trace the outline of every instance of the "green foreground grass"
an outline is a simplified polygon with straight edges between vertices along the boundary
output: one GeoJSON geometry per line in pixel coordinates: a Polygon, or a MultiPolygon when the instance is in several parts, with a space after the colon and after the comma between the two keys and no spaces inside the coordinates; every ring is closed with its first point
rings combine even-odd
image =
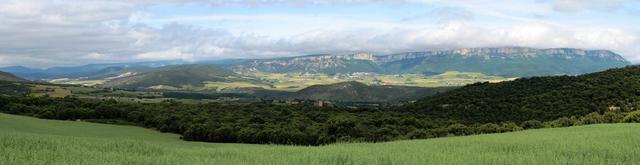
{"type": "Polygon", "coordinates": [[[366,143],[338,144],[316,147],[268,145],[204,143],[181,141],[178,135],[162,133],[142,128],[71,121],[63,121],[45,120],[13,115],[0,114],[0,164],[155,164],[316,164],[640,164],[640,124],[606,124],[564,128],[532,130],[510,133],[404,141],[381,143],[366,143]]]}

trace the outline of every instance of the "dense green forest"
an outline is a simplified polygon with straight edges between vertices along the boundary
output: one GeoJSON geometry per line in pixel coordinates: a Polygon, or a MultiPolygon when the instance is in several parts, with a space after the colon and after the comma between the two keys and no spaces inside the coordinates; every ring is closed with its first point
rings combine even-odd
{"type": "Polygon", "coordinates": [[[577,76],[561,76],[524,78],[512,81],[497,83],[477,83],[445,93],[423,99],[414,104],[400,109],[423,113],[434,118],[448,118],[462,123],[512,121],[523,121],[532,119],[541,120],[550,120],[566,116],[580,116],[594,112],[603,113],[610,110],[630,111],[640,107],[640,66],[630,66],[624,68],[612,69],[607,71],[577,76]]]}
{"type": "Polygon", "coordinates": [[[363,109],[347,109],[328,107],[317,107],[306,105],[284,106],[260,103],[242,104],[221,104],[217,103],[197,104],[186,104],[175,102],[152,103],[148,104],[117,102],[113,100],[104,101],[72,98],[28,97],[0,96],[0,112],[34,116],[41,118],[65,120],[81,120],[114,124],[123,124],[143,126],[165,132],[181,133],[184,140],[215,142],[277,144],[318,145],[339,142],[375,142],[404,139],[415,139],[475,134],[505,132],[546,127],[560,127],[587,124],[620,122],[624,121],[637,122],[640,117],[640,113],[627,113],[619,111],[610,111],[603,114],[591,113],[585,116],[563,117],[553,121],[544,122],[536,120],[528,120],[523,122],[509,121],[506,115],[502,122],[486,123],[474,123],[470,121],[462,123],[444,118],[435,119],[427,113],[418,113],[406,111],[363,109]]]}

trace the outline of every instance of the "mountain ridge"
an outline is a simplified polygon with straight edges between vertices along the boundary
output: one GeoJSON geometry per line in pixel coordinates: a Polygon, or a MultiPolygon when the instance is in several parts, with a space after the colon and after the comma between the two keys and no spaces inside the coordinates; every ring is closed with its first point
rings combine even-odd
{"type": "Polygon", "coordinates": [[[0,70],[28,79],[46,79],[92,77],[103,77],[123,74],[125,68],[140,66],[155,68],[172,65],[205,64],[215,64],[240,74],[251,72],[292,73],[313,73],[338,74],[364,72],[382,74],[422,74],[429,75],[443,73],[449,71],[472,72],[478,72],[489,75],[508,77],[524,77],[554,75],[575,75],[599,71],[629,65],[628,61],[621,56],[609,50],[587,50],[572,48],[551,48],[541,49],[525,47],[493,47],[489,48],[466,48],[446,50],[420,51],[385,54],[362,52],[327,54],[317,54],[301,56],[260,59],[245,59],[191,62],[169,61],[160,61],[102,64],[90,64],[72,67],[56,67],[45,69],[34,69],[18,66],[0,68],[0,70]],[[104,71],[111,67],[111,72],[104,71]],[[114,67],[120,67],[117,71],[114,67]]]}
{"type": "Polygon", "coordinates": [[[14,75],[10,73],[0,71],[0,81],[17,82],[19,82],[28,81],[24,79],[14,75]]]}
{"type": "Polygon", "coordinates": [[[237,72],[248,72],[252,71],[275,72],[322,73],[331,74],[361,72],[369,72],[385,74],[416,73],[422,74],[441,73],[448,71],[477,72],[494,75],[517,77],[522,77],[552,75],[574,75],[604,70],[629,65],[628,61],[621,56],[609,50],[587,50],[571,48],[552,48],[542,49],[523,47],[498,47],[494,48],[467,48],[437,51],[409,52],[379,55],[371,53],[355,53],[325,54],[282,58],[250,60],[241,64],[229,67],[237,72]]]}

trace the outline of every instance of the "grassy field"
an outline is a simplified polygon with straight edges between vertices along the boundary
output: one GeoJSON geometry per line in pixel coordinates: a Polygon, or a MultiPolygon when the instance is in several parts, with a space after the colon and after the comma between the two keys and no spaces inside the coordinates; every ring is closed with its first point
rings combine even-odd
{"type": "Polygon", "coordinates": [[[640,164],[640,124],[620,124],[594,125],[566,128],[533,130],[511,133],[405,141],[372,144],[368,143],[339,144],[317,147],[266,145],[204,143],[180,141],[178,135],[161,133],[137,127],[98,124],[74,121],[61,121],[45,120],[4,114],[0,114],[0,164],[157,164],[374,164],[640,164]]]}

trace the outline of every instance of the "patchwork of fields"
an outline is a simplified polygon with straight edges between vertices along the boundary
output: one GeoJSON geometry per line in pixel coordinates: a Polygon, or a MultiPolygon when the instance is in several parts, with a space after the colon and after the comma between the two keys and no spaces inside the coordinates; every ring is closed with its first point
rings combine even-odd
{"type": "MultiPolygon", "coordinates": [[[[254,72],[245,74],[246,78],[257,79],[261,82],[254,82],[237,81],[225,82],[206,81],[204,87],[184,86],[179,87],[163,86],[155,86],[154,89],[178,90],[176,89],[199,90],[213,90],[221,92],[236,92],[243,88],[262,88],[270,90],[289,91],[296,91],[314,85],[323,85],[351,81],[356,81],[370,85],[394,85],[405,86],[428,87],[462,86],[473,83],[480,82],[496,82],[512,80],[516,78],[510,78],[486,75],[481,73],[450,71],[436,75],[408,74],[386,75],[364,73],[342,74],[344,75],[311,74],[277,73],[254,72]]],[[[65,81],[59,80],[52,80],[51,83],[64,84],[70,84],[91,86],[100,85],[106,82],[106,80],[85,80],[63,79],[65,81]]]]}
{"type": "Polygon", "coordinates": [[[99,124],[76,121],[63,121],[45,120],[13,115],[0,114],[0,164],[219,164],[636,164],[640,163],[640,124],[607,124],[562,128],[532,130],[509,133],[419,140],[401,141],[382,143],[368,143],[336,144],[317,147],[269,145],[229,144],[190,142],[182,141],[174,134],[167,134],[137,127],[99,124]]]}

